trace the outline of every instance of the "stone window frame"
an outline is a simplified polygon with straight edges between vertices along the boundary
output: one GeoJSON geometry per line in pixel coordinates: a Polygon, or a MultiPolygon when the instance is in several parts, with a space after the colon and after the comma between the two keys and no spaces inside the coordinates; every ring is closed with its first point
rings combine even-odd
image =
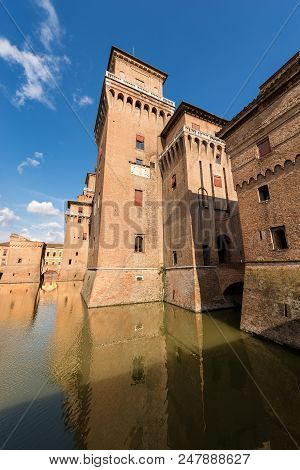
{"type": "Polygon", "coordinates": [[[272,245],[272,250],[275,251],[283,251],[288,249],[289,247],[288,240],[287,238],[285,225],[282,225],[278,226],[270,227],[270,234],[272,245]],[[283,229],[284,233],[286,246],[282,248],[277,248],[276,245],[274,235],[275,232],[283,229]]]}
{"type": "Polygon", "coordinates": [[[258,197],[259,203],[267,203],[269,202],[271,198],[270,187],[268,183],[266,183],[262,185],[257,188],[258,197]],[[266,187],[268,188],[268,192],[269,196],[267,199],[261,199],[260,189],[264,187],[266,187]]]}

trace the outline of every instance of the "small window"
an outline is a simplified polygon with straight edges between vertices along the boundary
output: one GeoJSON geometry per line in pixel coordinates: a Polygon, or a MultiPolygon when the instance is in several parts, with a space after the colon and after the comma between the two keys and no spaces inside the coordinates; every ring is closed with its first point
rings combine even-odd
{"type": "Polygon", "coordinates": [[[62,255],[62,252],[59,252],[59,257],[63,256],[62,255]]]}
{"type": "Polygon", "coordinates": [[[138,165],[143,165],[143,160],[139,159],[138,160],[137,158],[135,163],[138,165]]]}
{"type": "Polygon", "coordinates": [[[200,125],[196,124],[197,123],[192,123],[192,129],[199,131],[200,131],[200,125]]]}
{"type": "Polygon", "coordinates": [[[216,187],[220,187],[221,189],[222,185],[222,181],[221,176],[214,175],[214,186],[216,187]]]}
{"type": "Polygon", "coordinates": [[[140,150],[144,150],[144,137],[141,135],[136,135],[136,148],[140,150]]]}
{"type": "Polygon", "coordinates": [[[137,206],[142,206],[143,198],[143,191],[139,190],[135,190],[135,194],[134,205],[137,206]]]}
{"type": "Polygon", "coordinates": [[[49,257],[50,256],[50,252],[47,252],[46,256],[49,257]]]}
{"type": "Polygon", "coordinates": [[[142,235],[136,235],[135,238],[135,252],[143,252],[144,250],[144,236],[142,235]]]}
{"type": "Polygon", "coordinates": [[[3,272],[0,272],[0,280],[2,278],[3,274],[3,272]]]}
{"type": "Polygon", "coordinates": [[[76,253],[76,256],[78,256],[78,250],[76,253]]]}
{"type": "Polygon", "coordinates": [[[18,260],[18,264],[21,264],[22,262],[22,258],[19,258],[18,260]]]}
{"type": "Polygon", "coordinates": [[[288,248],[286,236],[285,231],[285,227],[283,226],[278,226],[280,227],[275,227],[271,228],[272,239],[274,250],[281,250],[286,249],[288,248]]]}
{"type": "Polygon", "coordinates": [[[217,154],[216,157],[216,162],[217,164],[221,164],[221,154],[217,154]]]}
{"type": "Polygon", "coordinates": [[[84,207],[80,206],[78,208],[78,213],[83,213],[83,208],[84,207]]]}
{"type": "Polygon", "coordinates": [[[83,233],[83,240],[87,240],[87,233],[83,233]]]}
{"type": "Polygon", "coordinates": [[[258,188],[259,200],[260,202],[264,202],[269,200],[270,198],[269,188],[267,184],[258,188]]]}
{"type": "Polygon", "coordinates": [[[257,144],[258,151],[259,155],[259,157],[262,157],[270,153],[271,152],[271,148],[270,144],[269,137],[266,137],[266,138],[258,143],[257,144]]]}
{"type": "Polygon", "coordinates": [[[137,275],[136,278],[137,281],[143,281],[144,279],[145,278],[141,275],[137,275]]]}
{"type": "Polygon", "coordinates": [[[204,266],[209,266],[210,264],[210,249],[209,245],[206,245],[206,244],[202,246],[203,258],[204,266]]]}
{"type": "Polygon", "coordinates": [[[69,265],[71,265],[72,261],[72,259],[69,259],[69,265]]]}
{"type": "Polygon", "coordinates": [[[176,266],[177,264],[177,251],[173,251],[172,253],[173,265],[176,266]]]}
{"type": "Polygon", "coordinates": [[[48,261],[46,261],[46,265],[48,265],[48,261]]]}
{"type": "Polygon", "coordinates": [[[78,223],[81,224],[82,222],[82,217],[78,217],[78,223]]]}
{"type": "Polygon", "coordinates": [[[176,188],[177,183],[176,182],[176,176],[175,173],[172,177],[171,184],[173,190],[177,189],[176,188]]]}
{"type": "Polygon", "coordinates": [[[56,255],[56,252],[53,252],[53,257],[57,256],[56,255]]]}

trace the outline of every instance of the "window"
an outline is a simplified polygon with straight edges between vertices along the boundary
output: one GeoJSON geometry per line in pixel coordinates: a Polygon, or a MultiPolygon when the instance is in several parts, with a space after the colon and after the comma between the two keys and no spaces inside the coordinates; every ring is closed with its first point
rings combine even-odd
{"type": "Polygon", "coordinates": [[[57,256],[56,255],[56,252],[53,252],[53,257],[57,256]]]}
{"type": "Polygon", "coordinates": [[[50,256],[50,252],[47,252],[46,256],[49,257],[50,256]]]}
{"type": "Polygon", "coordinates": [[[140,150],[144,150],[144,137],[140,135],[136,135],[136,148],[140,150]]]}
{"type": "Polygon", "coordinates": [[[177,185],[176,181],[176,177],[175,173],[172,177],[171,184],[173,190],[177,189],[176,188],[176,183],[177,185]]]}
{"type": "Polygon", "coordinates": [[[274,227],[270,229],[271,231],[273,246],[274,250],[281,250],[286,249],[288,248],[285,231],[285,227],[284,226],[280,226],[278,227],[274,227]]]}
{"type": "Polygon", "coordinates": [[[135,194],[134,205],[137,206],[142,206],[143,198],[143,191],[139,190],[135,190],[135,194]]]}
{"type": "Polygon", "coordinates": [[[69,259],[69,265],[71,265],[72,261],[72,259],[69,259]]]}
{"type": "Polygon", "coordinates": [[[221,189],[222,185],[222,181],[221,176],[214,175],[214,186],[216,187],[220,187],[221,189]]]}
{"type": "Polygon", "coordinates": [[[4,250],[3,255],[4,256],[8,255],[7,254],[7,250],[4,250]]]}
{"type": "Polygon", "coordinates": [[[83,213],[83,208],[84,207],[80,206],[78,208],[78,213],[83,213]]]}
{"type": "Polygon", "coordinates": [[[87,240],[87,233],[83,233],[83,240],[87,240]]]}
{"type": "Polygon", "coordinates": [[[271,148],[270,144],[269,137],[267,137],[258,143],[257,144],[258,149],[259,157],[262,157],[266,155],[271,152],[271,148]]]}
{"type": "Polygon", "coordinates": [[[78,256],[78,250],[76,253],[76,256],[78,256]]]}
{"type": "Polygon", "coordinates": [[[135,238],[135,252],[143,252],[144,250],[144,236],[142,235],[136,235],[135,238]]]}
{"type": "Polygon", "coordinates": [[[258,188],[259,200],[260,202],[264,202],[269,200],[270,198],[269,188],[267,184],[258,188]]]}
{"type": "Polygon", "coordinates": [[[62,252],[59,252],[59,257],[63,256],[62,255],[62,252]]]}
{"type": "Polygon", "coordinates": [[[81,224],[82,222],[82,217],[78,217],[78,223],[81,224]]]}
{"type": "Polygon", "coordinates": [[[217,154],[216,157],[216,162],[217,164],[221,164],[221,154],[217,154]]]}
{"type": "Polygon", "coordinates": [[[138,160],[137,158],[135,163],[138,165],[143,165],[143,160],[139,159],[138,160]]]}
{"type": "Polygon", "coordinates": [[[150,162],[150,168],[155,168],[156,164],[155,166],[155,162],[150,162]]]}
{"type": "Polygon", "coordinates": [[[22,263],[22,258],[19,258],[18,260],[18,264],[22,263]]]}
{"type": "Polygon", "coordinates": [[[177,264],[177,251],[173,251],[172,253],[173,265],[176,266],[177,264]]]}
{"type": "Polygon", "coordinates": [[[199,131],[200,131],[200,126],[198,124],[194,123],[192,123],[192,129],[199,131]]]}
{"type": "Polygon", "coordinates": [[[209,245],[206,245],[206,244],[202,246],[203,258],[204,266],[206,266],[210,265],[210,249],[209,245]]]}
{"type": "Polygon", "coordinates": [[[48,265],[48,261],[46,261],[46,265],[48,265]]]}
{"type": "Polygon", "coordinates": [[[3,274],[3,272],[0,272],[0,280],[2,278],[3,274]]]}

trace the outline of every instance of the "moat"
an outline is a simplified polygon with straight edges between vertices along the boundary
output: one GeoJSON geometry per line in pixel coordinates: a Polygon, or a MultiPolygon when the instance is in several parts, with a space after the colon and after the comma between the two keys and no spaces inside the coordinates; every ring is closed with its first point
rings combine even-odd
{"type": "Polygon", "coordinates": [[[86,310],[80,295],[81,283],[62,283],[52,292],[44,292],[32,284],[0,285],[0,446],[6,449],[296,449],[300,443],[300,360],[296,352],[239,331],[240,312],[236,310],[217,311],[211,314],[196,314],[168,304],[143,304],[86,310]]]}

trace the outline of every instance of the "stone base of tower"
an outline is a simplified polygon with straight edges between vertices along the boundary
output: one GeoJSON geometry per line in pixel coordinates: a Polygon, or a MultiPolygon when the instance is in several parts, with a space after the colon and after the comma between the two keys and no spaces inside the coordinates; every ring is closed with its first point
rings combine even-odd
{"type": "Polygon", "coordinates": [[[87,270],[85,275],[81,293],[86,303],[89,308],[114,305],[142,303],[163,301],[162,286],[162,276],[159,272],[159,269],[107,269],[87,270]]]}
{"type": "Polygon", "coordinates": [[[230,265],[206,267],[176,267],[167,269],[165,275],[165,285],[164,300],[169,303],[197,312],[202,312],[224,308],[235,307],[240,304],[236,300],[236,296],[227,296],[226,293],[231,286],[235,286],[242,285],[243,279],[243,267],[240,263],[235,265],[230,265]]]}
{"type": "Polygon", "coordinates": [[[241,324],[241,329],[245,331],[253,333],[287,346],[300,349],[300,264],[284,263],[286,264],[272,263],[268,264],[246,265],[241,324]]]}

